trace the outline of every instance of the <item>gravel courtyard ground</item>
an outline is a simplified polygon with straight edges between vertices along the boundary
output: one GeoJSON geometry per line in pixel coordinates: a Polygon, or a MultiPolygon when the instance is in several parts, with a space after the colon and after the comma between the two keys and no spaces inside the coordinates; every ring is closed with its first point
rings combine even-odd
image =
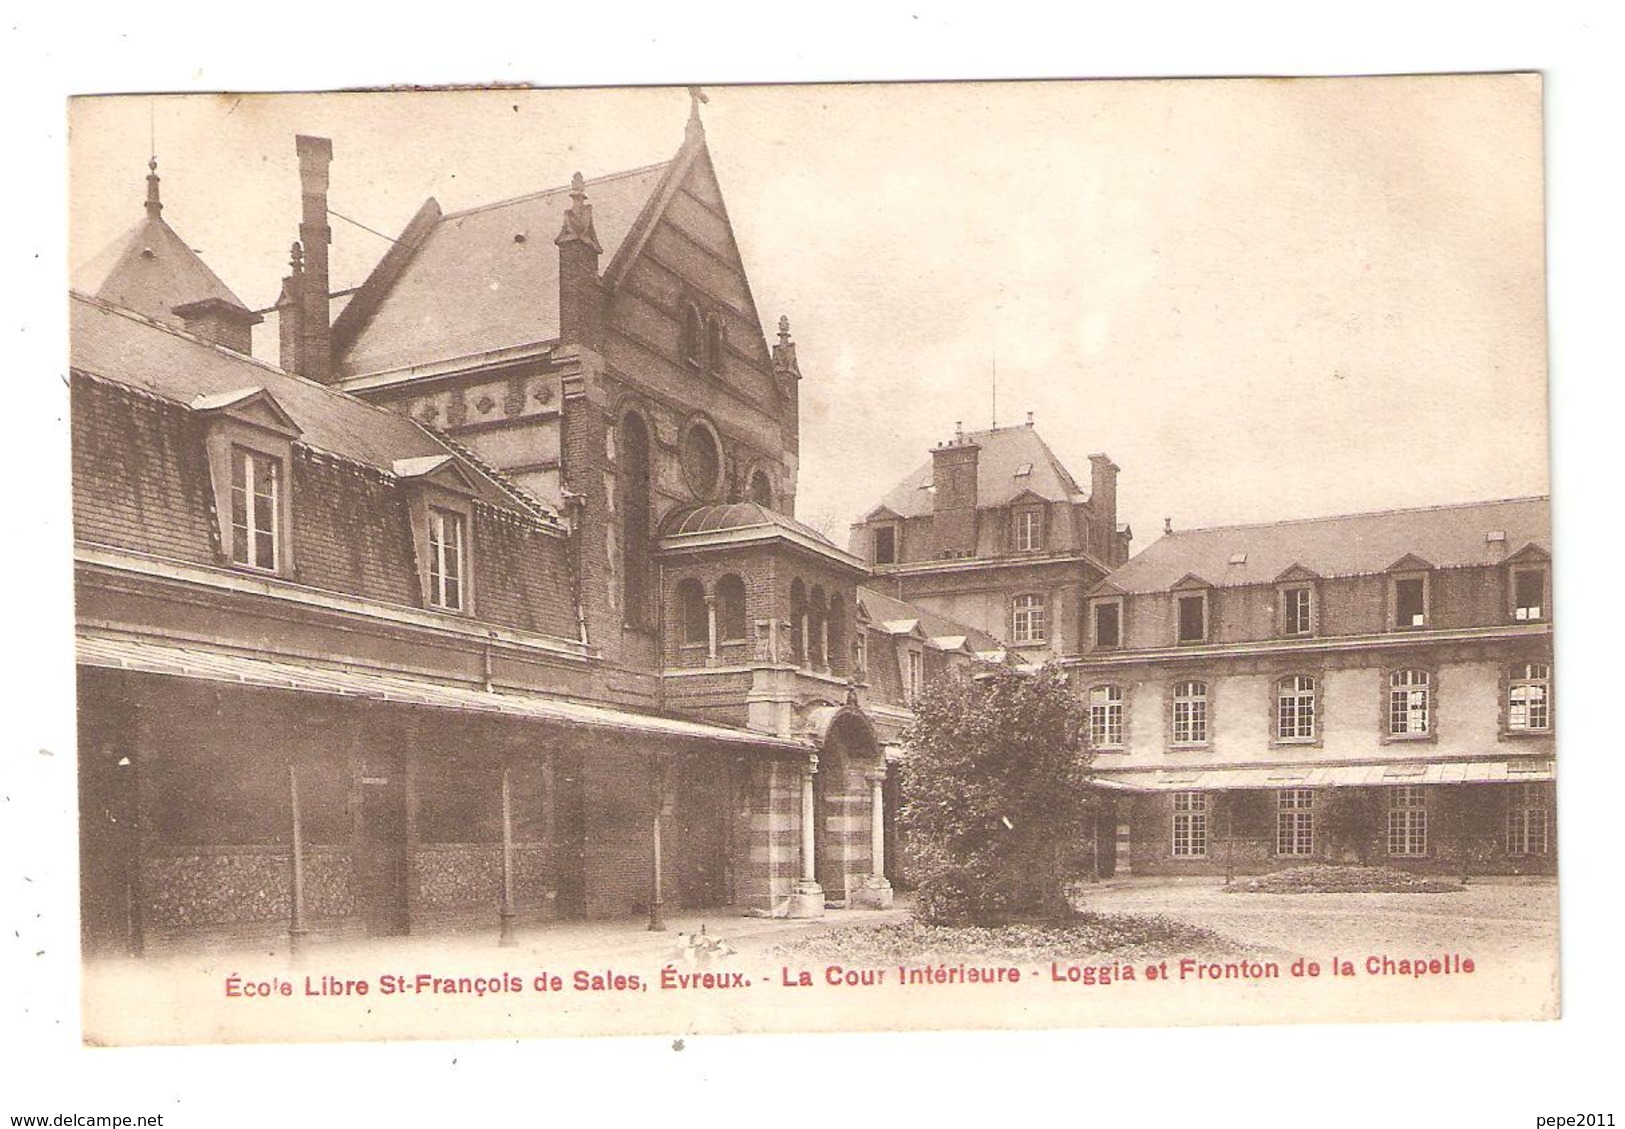
{"type": "Polygon", "coordinates": [[[1158,914],[1211,929],[1243,946],[1285,954],[1324,957],[1329,953],[1352,954],[1375,952],[1406,953],[1450,951],[1506,962],[1555,957],[1558,938],[1558,886],[1554,879],[1476,880],[1457,893],[1302,894],[1226,893],[1217,880],[1130,879],[1082,888],[1079,907],[1102,913],[1158,914]]]}

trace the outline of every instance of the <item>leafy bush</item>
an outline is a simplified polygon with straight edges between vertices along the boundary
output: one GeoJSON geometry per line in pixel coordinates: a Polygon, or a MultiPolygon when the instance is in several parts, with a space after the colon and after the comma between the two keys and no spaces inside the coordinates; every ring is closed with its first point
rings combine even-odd
{"type": "Polygon", "coordinates": [[[1008,669],[943,679],[924,694],[916,706],[916,719],[903,738],[910,752],[903,764],[904,803],[899,815],[914,851],[919,912],[925,921],[995,923],[1033,914],[1061,919],[1071,911],[1065,888],[1081,869],[1083,845],[1089,841],[1096,800],[1088,786],[1089,755],[1082,748],[1087,713],[1059,668],[1047,667],[1034,674],[1008,669]]]}

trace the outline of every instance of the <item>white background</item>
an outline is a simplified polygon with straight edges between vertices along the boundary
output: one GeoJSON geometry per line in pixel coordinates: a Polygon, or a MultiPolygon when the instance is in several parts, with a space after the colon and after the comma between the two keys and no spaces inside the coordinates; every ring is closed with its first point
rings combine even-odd
{"type": "Polygon", "coordinates": [[[1111,6],[1108,12],[1041,4],[910,6],[874,1],[859,5],[586,4],[341,10],[337,4],[60,6],[45,14],[9,14],[4,24],[6,103],[6,370],[13,430],[0,483],[6,539],[0,583],[8,598],[6,739],[0,747],[0,1118],[19,1113],[163,1113],[171,1126],[545,1124],[559,1121],[729,1124],[838,1118],[1158,1125],[1237,1124],[1532,1126],[1537,1113],[1625,1112],[1618,1075],[1621,748],[1614,736],[1619,547],[1620,261],[1622,17],[1612,4],[1360,4],[1329,13],[1307,4],[1111,6]],[[64,426],[65,96],[75,92],[295,89],[488,81],[575,84],[1249,74],[1337,74],[1530,69],[1546,72],[1553,465],[1559,604],[1564,1017],[1559,1023],[691,1039],[676,1053],[669,1038],[561,1042],[91,1051],[78,1047],[67,444],[64,426]]]}

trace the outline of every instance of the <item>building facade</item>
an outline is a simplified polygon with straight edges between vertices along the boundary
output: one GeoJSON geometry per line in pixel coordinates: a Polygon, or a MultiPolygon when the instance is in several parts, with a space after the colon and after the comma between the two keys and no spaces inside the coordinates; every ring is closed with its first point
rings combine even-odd
{"type": "Polygon", "coordinates": [[[1117,522],[1117,466],[1104,454],[1091,456],[1091,488],[1086,494],[1037,433],[1029,417],[1027,424],[957,435],[933,449],[930,460],[912,473],[852,527],[850,550],[870,563],[877,590],[973,627],[996,639],[1023,663],[1034,663],[1077,650],[1085,594],[1128,557],[1132,531],[1117,522]]]}
{"type": "Polygon", "coordinates": [[[140,952],[179,943],[402,933],[460,926],[649,914],[675,907],[815,916],[827,905],[889,905],[886,748],[906,723],[910,648],[931,649],[933,668],[970,660],[974,631],[941,622],[897,642],[898,609],[862,592],[867,565],[795,519],[800,372],[786,319],[765,340],[696,112],[672,161],[448,215],[429,199],[356,292],[336,302],[328,274],[328,181],[344,175],[326,138],[298,137],[302,220],[274,315],[280,365],[249,356],[253,314],[164,221],[155,167],[141,224],[74,280],[71,350],[84,938],[87,952],[140,952]]]}
{"type": "Polygon", "coordinates": [[[1095,772],[1119,792],[1117,874],[1247,873],[1313,861],[1357,861],[1456,873],[1555,873],[1556,860],[1551,558],[1548,499],[1532,498],[1269,524],[1169,532],[1090,592],[1085,647],[1068,661],[1077,690],[1088,704],[1095,772]]]}

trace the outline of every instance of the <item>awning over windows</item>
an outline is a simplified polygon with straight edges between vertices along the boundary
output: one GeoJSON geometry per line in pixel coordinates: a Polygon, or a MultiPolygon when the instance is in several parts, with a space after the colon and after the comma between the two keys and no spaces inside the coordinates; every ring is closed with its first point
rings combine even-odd
{"type": "Polygon", "coordinates": [[[515,691],[491,691],[370,670],[313,664],[154,640],[81,634],[77,638],[77,661],[80,665],[273,689],[363,699],[465,713],[494,714],[579,728],[805,753],[809,747],[800,742],[725,727],[629,712],[608,707],[515,691]]]}
{"type": "Polygon", "coordinates": [[[1383,764],[1331,765],[1299,767],[1269,766],[1179,770],[1145,770],[1100,772],[1100,779],[1143,791],[1178,791],[1454,784],[1471,783],[1529,783],[1554,780],[1556,766],[1551,758],[1490,759],[1443,763],[1390,762],[1383,764]]]}

